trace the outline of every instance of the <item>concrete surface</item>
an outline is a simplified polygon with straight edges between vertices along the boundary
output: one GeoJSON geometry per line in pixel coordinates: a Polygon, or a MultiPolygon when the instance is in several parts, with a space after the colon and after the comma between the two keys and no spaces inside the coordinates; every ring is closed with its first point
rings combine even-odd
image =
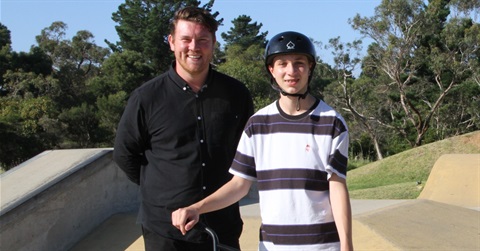
{"type": "MultiPolygon", "coordinates": [[[[111,149],[83,149],[75,150],[48,151],[30,160],[9,172],[1,174],[0,250],[27,250],[118,251],[122,250],[137,251],[144,251],[140,227],[135,224],[136,216],[135,206],[132,206],[132,199],[137,200],[136,188],[114,165],[109,156],[111,149]],[[13,248],[5,248],[9,242],[15,242],[13,248]]],[[[435,164],[419,198],[414,200],[352,200],[353,224],[353,238],[355,250],[458,250],[467,251],[480,250],[480,154],[455,154],[441,156],[435,164]]],[[[258,203],[253,195],[241,201],[241,211],[244,222],[244,230],[240,240],[242,250],[257,250],[260,221],[258,203]]]]}
{"type": "MultiPolygon", "coordinates": [[[[136,212],[126,214],[119,214],[112,217],[103,223],[99,227],[83,240],[74,247],[71,251],[82,251],[86,250],[93,251],[102,251],[106,250],[115,251],[125,250],[130,251],[144,251],[143,240],[141,233],[140,226],[135,224],[136,216],[136,212]]],[[[354,243],[356,250],[398,250],[393,245],[363,223],[355,220],[355,217],[364,213],[374,211],[408,202],[408,200],[352,200],[352,213],[354,217],[353,227],[354,231],[354,243]]],[[[242,250],[247,251],[257,250],[259,228],[261,223],[258,203],[253,200],[247,199],[241,202],[241,212],[244,223],[244,227],[240,242],[242,250]]]]}
{"type": "Polygon", "coordinates": [[[447,154],[441,156],[436,162],[433,167],[424,188],[418,198],[421,199],[425,199],[468,208],[479,210],[480,206],[480,154],[447,154]]]}
{"type": "Polygon", "coordinates": [[[138,187],[127,180],[123,172],[112,163],[111,156],[112,149],[77,149],[73,150],[59,150],[47,151],[5,173],[0,176],[1,196],[0,225],[0,251],[38,251],[67,250],[95,229],[104,221],[109,218],[115,213],[136,210],[138,203],[138,187]]]}
{"type": "Polygon", "coordinates": [[[355,217],[355,220],[369,228],[384,240],[393,245],[398,250],[472,250],[480,250],[480,234],[479,230],[480,222],[480,212],[478,211],[428,200],[417,199],[380,210],[367,213],[355,217]]]}
{"type": "Polygon", "coordinates": [[[2,175],[1,184],[0,216],[8,212],[8,211],[40,193],[62,180],[66,177],[88,164],[89,159],[92,161],[96,159],[96,156],[102,155],[107,150],[99,149],[85,149],[81,150],[56,150],[46,151],[27,161],[2,175]]]}
{"type": "MultiPolygon", "coordinates": [[[[352,200],[353,228],[353,238],[355,250],[359,251],[364,250],[457,250],[469,251],[480,250],[480,213],[478,204],[479,198],[480,169],[479,154],[455,155],[442,156],[436,163],[429,177],[423,192],[419,199],[411,200],[352,200]]],[[[114,250],[144,251],[139,225],[135,225],[135,213],[115,216],[109,219],[75,247],[72,251],[93,250],[114,250]],[[119,243],[111,240],[125,240],[119,243]]],[[[242,249],[246,251],[257,250],[260,221],[258,205],[254,199],[241,202],[241,211],[244,222],[244,229],[240,241],[242,249]]]]}

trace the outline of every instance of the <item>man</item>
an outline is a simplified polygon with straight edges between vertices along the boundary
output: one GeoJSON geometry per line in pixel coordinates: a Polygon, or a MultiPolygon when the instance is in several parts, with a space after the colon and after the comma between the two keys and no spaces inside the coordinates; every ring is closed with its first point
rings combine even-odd
{"type": "MultiPolygon", "coordinates": [[[[203,9],[194,7],[187,7],[177,12],[172,21],[168,41],[175,56],[175,61],[167,72],[147,82],[132,92],[118,127],[114,148],[114,160],[127,175],[130,180],[140,185],[141,203],[139,213],[139,221],[142,227],[146,250],[212,250],[212,242],[208,240],[205,231],[192,231],[184,236],[171,224],[171,214],[174,209],[191,204],[209,195],[231,179],[228,169],[233,157],[245,123],[253,113],[253,103],[249,92],[241,82],[212,69],[211,62],[216,41],[215,33],[219,25],[210,13],[203,9]]],[[[223,244],[238,248],[243,223],[240,217],[238,204],[233,204],[225,209],[204,215],[200,221],[213,229],[223,244]]]]}
{"type": "Polygon", "coordinates": [[[199,214],[213,211],[234,203],[247,194],[252,182],[257,181],[259,193],[262,223],[260,231],[259,250],[353,250],[351,223],[351,209],[346,182],[346,176],[349,140],[347,126],[341,115],[324,102],[309,93],[309,85],[316,63],[315,49],[309,38],[302,34],[288,31],[274,36],[267,45],[265,55],[265,65],[272,81],[272,85],[280,94],[280,99],[261,109],[249,119],[240,140],[230,171],[234,176],[231,181],[209,197],[186,208],[179,209],[172,214],[172,223],[185,235],[198,221],[199,214]]]}

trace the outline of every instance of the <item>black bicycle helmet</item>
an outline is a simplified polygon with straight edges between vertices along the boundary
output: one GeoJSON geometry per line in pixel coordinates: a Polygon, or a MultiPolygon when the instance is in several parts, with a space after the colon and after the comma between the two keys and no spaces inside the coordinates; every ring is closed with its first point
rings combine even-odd
{"type": "Polygon", "coordinates": [[[300,33],[291,31],[287,31],[278,34],[271,38],[266,47],[265,54],[265,64],[268,74],[271,76],[268,66],[271,64],[275,55],[283,54],[298,53],[307,55],[312,63],[311,71],[308,82],[311,80],[316,63],[316,53],[314,45],[308,37],[300,33]]]}

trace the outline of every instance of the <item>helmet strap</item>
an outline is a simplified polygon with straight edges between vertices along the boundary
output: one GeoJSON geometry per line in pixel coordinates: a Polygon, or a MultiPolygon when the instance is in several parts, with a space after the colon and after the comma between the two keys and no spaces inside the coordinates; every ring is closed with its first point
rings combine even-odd
{"type": "Polygon", "coordinates": [[[280,88],[277,89],[279,89],[281,94],[285,96],[289,96],[298,97],[296,106],[296,110],[299,111],[300,109],[300,99],[305,99],[309,92],[310,88],[308,85],[306,92],[302,94],[294,93],[296,94],[291,94],[286,92],[280,88]]]}
{"type": "Polygon", "coordinates": [[[277,85],[279,84],[276,84],[272,76],[270,79],[271,85],[274,90],[278,91],[284,96],[289,96],[298,97],[296,106],[296,110],[299,111],[300,109],[300,99],[305,99],[308,94],[310,90],[310,86],[308,84],[307,89],[308,90],[304,93],[302,94],[294,93],[296,94],[291,94],[286,92],[277,85]]]}

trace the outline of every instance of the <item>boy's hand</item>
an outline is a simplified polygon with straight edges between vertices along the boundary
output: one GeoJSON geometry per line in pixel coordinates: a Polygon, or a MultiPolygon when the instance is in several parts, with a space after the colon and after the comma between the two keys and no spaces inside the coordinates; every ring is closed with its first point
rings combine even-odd
{"type": "Polygon", "coordinates": [[[191,230],[198,222],[199,220],[199,215],[198,211],[194,208],[190,207],[185,207],[187,208],[182,208],[175,210],[177,211],[172,212],[172,225],[179,229],[183,235],[185,235],[187,231],[191,230]]]}

